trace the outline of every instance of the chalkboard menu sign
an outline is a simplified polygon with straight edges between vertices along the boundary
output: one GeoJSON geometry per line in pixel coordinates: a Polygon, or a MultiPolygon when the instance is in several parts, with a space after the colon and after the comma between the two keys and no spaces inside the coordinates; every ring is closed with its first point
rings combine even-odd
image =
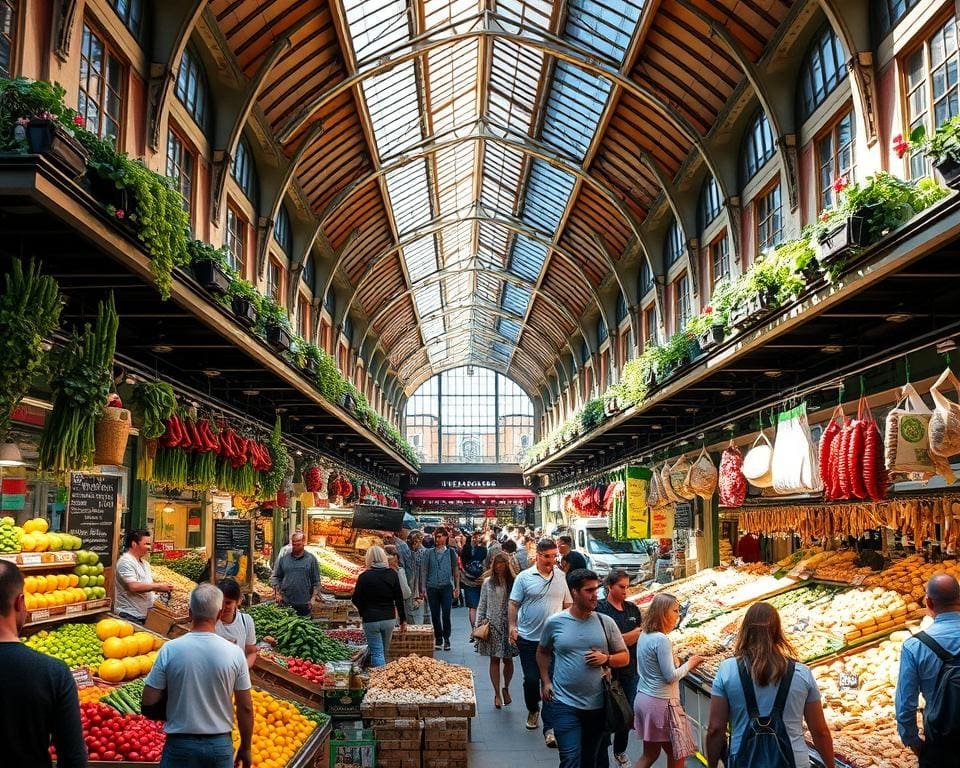
{"type": "Polygon", "coordinates": [[[675,513],[674,530],[687,530],[693,528],[693,523],[692,504],[688,503],[677,503],[675,513]]]}
{"type": "Polygon", "coordinates": [[[222,518],[214,520],[214,565],[212,572],[214,582],[229,577],[235,579],[244,591],[252,590],[252,573],[254,534],[254,519],[234,519],[222,518]]]}
{"type": "Polygon", "coordinates": [[[67,532],[82,538],[84,548],[99,555],[101,563],[105,566],[112,566],[117,523],[120,476],[111,475],[72,473],[70,479],[69,496],[67,506],[67,532]]]}
{"type": "Polygon", "coordinates": [[[402,509],[375,505],[356,505],[352,522],[353,529],[363,529],[379,531],[399,532],[402,526],[404,512],[402,509]]]}

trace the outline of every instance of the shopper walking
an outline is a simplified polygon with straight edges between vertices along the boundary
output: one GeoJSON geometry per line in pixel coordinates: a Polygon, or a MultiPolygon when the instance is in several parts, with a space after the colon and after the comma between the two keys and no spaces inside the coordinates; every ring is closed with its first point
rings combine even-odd
{"type": "Polygon", "coordinates": [[[928,629],[906,640],[902,645],[899,675],[896,693],[896,717],[901,741],[918,755],[920,768],[960,768],[960,721],[957,717],[960,677],[960,585],[955,577],[945,574],[936,574],[927,583],[924,602],[934,621],[928,629]],[[919,737],[917,722],[918,693],[923,694],[926,705],[924,712],[924,738],[919,737]]]}
{"type": "Polygon", "coordinates": [[[217,585],[223,595],[221,612],[215,627],[216,634],[232,643],[243,650],[247,661],[248,668],[252,669],[257,657],[256,635],[254,619],[249,614],[238,612],[238,607],[244,598],[239,584],[233,578],[226,578],[219,581],[217,585]]]}
{"type": "Polygon", "coordinates": [[[508,604],[515,577],[507,555],[501,552],[495,555],[489,571],[485,573],[478,604],[476,619],[476,626],[489,625],[487,638],[477,640],[476,649],[481,655],[489,657],[489,675],[494,689],[494,705],[498,709],[513,702],[509,689],[514,673],[514,658],[519,652],[515,644],[510,641],[508,622],[508,604]]]}
{"type": "Polygon", "coordinates": [[[482,533],[479,529],[472,533],[470,540],[466,542],[460,553],[461,577],[461,584],[469,614],[470,627],[476,626],[478,606],[485,568],[484,563],[487,556],[487,550],[482,541],[482,533]]]}
{"type": "Polygon", "coordinates": [[[614,670],[629,664],[629,653],[614,620],[595,611],[598,601],[599,579],[592,570],[579,569],[571,573],[568,583],[573,601],[569,609],[553,615],[545,623],[536,654],[541,679],[544,702],[550,702],[552,722],[559,750],[560,768],[596,768],[598,752],[605,741],[602,676],[606,667],[614,670]]]}
{"type": "Polygon", "coordinates": [[[796,652],[784,634],[778,612],[771,604],[760,602],[751,606],[742,620],[734,647],[734,657],[721,663],[713,684],[707,740],[708,767],[715,768],[720,760],[729,768],[809,768],[810,759],[804,736],[805,721],[815,747],[826,768],[835,766],[832,738],[824,717],[820,693],[810,669],[795,660],[796,652]],[[778,731],[776,749],[777,763],[769,763],[763,759],[757,742],[751,736],[751,724],[758,716],[771,719],[773,730],[778,731]],[[729,749],[727,742],[728,722],[730,726],[729,749]]]}
{"type": "Polygon", "coordinates": [[[17,566],[0,559],[0,713],[0,741],[3,745],[4,764],[21,768],[48,768],[52,765],[49,750],[51,744],[56,748],[58,768],[86,768],[87,755],[82,732],[77,687],[65,662],[29,648],[19,640],[27,617],[23,577],[17,566]]]}
{"type": "MultiPolygon", "coordinates": [[[[642,630],[640,609],[625,598],[629,584],[629,574],[620,568],[610,572],[604,581],[606,597],[598,603],[597,611],[611,618],[618,627],[629,653],[629,663],[612,671],[613,679],[619,681],[629,702],[633,705],[637,689],[637,643],[642,630]]],[[[618,766],[628,766],[630,761],[626,754],[630,729],[612,734],[614,758],[618,766]]],[[[598,755],[597,764],[598,768],[608,768],[609,762],[606,744],[610,739],[606,738],[598,755]]]]}
{"type": "Polygon", "coordinates": [[[115,569],[115,586],[114,609],[118,615],[127,620],[142,624],[153,605],[156,592],[171,593],[174,587],[170,584],[154,582],[149,562],[149,558],[152,547],[152,538],[148,531],[140,529],[128,531],[125,541],[126,551],[118,558],[115,569]]]}
{"type": "Polygon", "coordinates": [[[142,697],[144,711],[159,704],[165,691],[167,696],[164,730],[166,738],[159,768],[228,768],[238,765],[248,768],[252,765],[251,746],[254,713],[249,672],[243,651],[214,632],[222,606],[223,594],[214,584],[205,583],[196,587],[190,594],[189,612],[193,627],[187,635],[167,642],[162,646],[145,682],[142,697]],[[234,721],[235,704],[240,742],[235,756],[231,735],[234,721]]]}
{"type": "Polygon", "coordinates": [[[566,556],[570,566],[570,572],[583,568],[587,568],[588,566],[586,557],[580,552],[572,549],[573,540],[570,535],[560,535],[557,540],[559,554],[561,557],[566,556]]]}
{"type": "Polygon", "coordinates": [[[669,768],[683,768],[684,757],[675,758],[670,731],[670,706],[680,707],[679,694],[679,680],[702,663],[701,656],[694,655],[678,667],[672,645],[666,634],[678,625],[680,617],[680,604],[672,594],[660,593],[654,597],[643,620],[642,631],[637,643],[637,662],[638,676],[635,703],[635,725],[644,746],[643,753],[634,768],[650,768],[662,752],[666,753],[669,768]]]}
{"type": "Polygon", "coordinates": [[[411,591],[411,597],[409,603],[409,607],[405,604],[408,623],[421,626],[425,622],[424,614],[426,603],[425,564],[424,556],[426,551],[423,545],[424,534],[419,530],[411,530],[407,540],[411,548],[412,564],[411,570],[407,574],[408,581],[411,591]]]}
{"type": "Polygon", "coordinates": [[[406,620],[403,596],[398,574],[390,568],[385,550],[379,546],[371,546],[365,553],[366,569],[358,576],[352,599],[353,603],[359,611],[370,654],[370,667],[385,666],[393,631],[399,621],[400,631],[404,631],[406,620]]]}
{"type": "MultiPolygon", "coordinates": [[[[523,676],[523,693],[528,714],[526,722],[527,729],[534,730],[541,716],[541,676],[537,661],[537,650],[545,623],[550,616],[570,606],[572,602],[567,583],[562,574],[558,576],[556,567],[557,545],[552,539],[546,538],[538,542],[535,566],[518,573],[511,590],[508,609],[509,640],[518,647],[523,676]]],[[[557,747],[557,742],[551,717],[549,701],[544,699],[542,722],[544,740],[548,747],[557,747]]]]}
{"type": "Polygon", "coordinates": [[[305,616],[310,615],[310,602],[318,597],[320,585],[319,567],[316,557],[305,549],[305,536],[303,532],[295,532],[291,537],[290,542],[291,550],[277,559],[271,579],[277,604],[287,604],[294,609],[298,615],[305,616]]]}
{"type": "Polygon", "coordinates": [[[459,598],[460,588],[460,574],[456,552],[448,546],[449,534],[445,528],[439,527],[434,532],[435,547],[425,554],[425,583],[435,638],[435,650],[450,650],[451,621],[450,614],[453,600],[459,598]]]}

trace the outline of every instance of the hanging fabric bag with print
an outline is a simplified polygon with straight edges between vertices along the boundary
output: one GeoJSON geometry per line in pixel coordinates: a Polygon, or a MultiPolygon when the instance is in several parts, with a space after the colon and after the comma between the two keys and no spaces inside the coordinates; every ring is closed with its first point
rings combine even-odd
{"type": "Polygon", "coordinates": [[[706,499],[712,497],[717,485],[718,472],[704,446],[698,457],[691,466],[686,479],[686,487],[702,498],[706,499]]]}
{"type": "Polygon", "coordinates": [[[930,391],[935,406],[930,421],[929,446],[931,452],[945,459],[960,453],[960,405],[948,399],[943,392],[951,386],[960,401],[960,382],[948,367],[932,387],[930,391]]]}
{"type": "Polygon", "coordinates": [[[767,488],[773,485],[772,467],[773,455],[773,447],[762,428],[751,449],[744,456],[742,470],[744,475],[751,484],[758,488],[767,488]]]}
{"type": "Polygon", "coordinates": [[[696,494],[686,486],[686,482],[690,467],[690,463],[685,456],[680,456],[670,470],[670,477],[673,490],[680,500],[692,500],[696,494]]]}
{"type": "Polygon", "coordinates": [[[660,471],[661,485],[661,490],[670,503],[680,503],[683,499],[676,493],[671,480],[671,468],[669,462],[665,461],[661,467],[660,471]]]}
{"type": "Polygon", "coordinates": [[[930,452],[929,429],[932,413],[912,385],[908,382],[901,391],[899,400],[887,416],[885,427],[885,467],[891,472],[921,473],[929,477],[937,472],[930,452]]]}

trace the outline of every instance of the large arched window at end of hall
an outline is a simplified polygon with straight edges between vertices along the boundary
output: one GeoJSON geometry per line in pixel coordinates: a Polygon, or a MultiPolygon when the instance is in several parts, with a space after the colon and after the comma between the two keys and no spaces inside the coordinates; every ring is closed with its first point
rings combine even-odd
{"type": "Polygon", "coordinates": [[[800,100],[801,120],[806,120],[827,98],[830,94],[847,76],[844,53],[841,43],[828,22],[816,35],[803,61],[800,86],[800,100]]]}
{"type": "Polygon", "coordinates": [[[664,250],[665,262],[668,268],[679,261],[683,254],[684,250],[684,235],[679,223],[675,218],[665,237],[664,250]]]}
{"type": "Polygon", "coordinates": [[[502,374],[476,366],[464,366],[435,375],[422,385],[407,402],[404,420],[406,438],[417,452],[421,463],[518,463],[527,447],[534,442],[534,414],[532,402],[519,386],[502,374]]]}
{"type": "Polygon", "coordinates": [[[231,166],[231,175],[249,200],[257,208],[257,180],[253,154],[246,139],[242,136],[238,143],[231,166]]]}
{"type": "Polygon", "coordinates": [[[757,173],[776,153],[773,136],[765,113],[761,108],[755,117],[750,123],[745,137],[741,159],[741,179],[742,185],[746,185],[757,173]]]}
{"type": "Polygon", "coordinates": [[[701,191],[698,209],[698,225],[701,233],[718,217],[722,209],[722,203],[720,196],[719,188],[714,177],[710,174],[704,183],[701,191]]]}
{"type": "Polygon", "coordinates": [[[14,62],[16,54],[16,48],[18,37],[18,17],[19,5],[18,0],[0,0],[0,77],[11,77],[13,73],[14,62]]]}
{"type": "Polygon", "coordinates": [[[195,49],[188,46],[184,51],[181,59],[174,90],[175,95],[202,130],[206,130],[209,111],[208,107],[209,95],[209,87],[202,63],[195,49]]]}

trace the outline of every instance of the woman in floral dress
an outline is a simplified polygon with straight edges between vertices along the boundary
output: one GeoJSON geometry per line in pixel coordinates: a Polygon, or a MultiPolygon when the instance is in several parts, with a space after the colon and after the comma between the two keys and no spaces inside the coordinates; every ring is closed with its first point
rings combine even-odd
{"type": "Polygon", "coordinates": [[[508,554],[500,552],[493,557],[489,571],[485,574],[477,610],[477,626],[488,622],[490,628],[487,638],[476,642],[476,650],[482,655],[489,657],[489,673],[495,694],[494,706],[499,709],[503,705],[509,705],[512,700],[509,689],[514,669],[513,657],[518,655],[518,650],[515,644],[510,643],[508,633],[508,603],[515,576],[508,554]],[[502,667],[502,687],[501,684],[501,665],[502,667]]]}

